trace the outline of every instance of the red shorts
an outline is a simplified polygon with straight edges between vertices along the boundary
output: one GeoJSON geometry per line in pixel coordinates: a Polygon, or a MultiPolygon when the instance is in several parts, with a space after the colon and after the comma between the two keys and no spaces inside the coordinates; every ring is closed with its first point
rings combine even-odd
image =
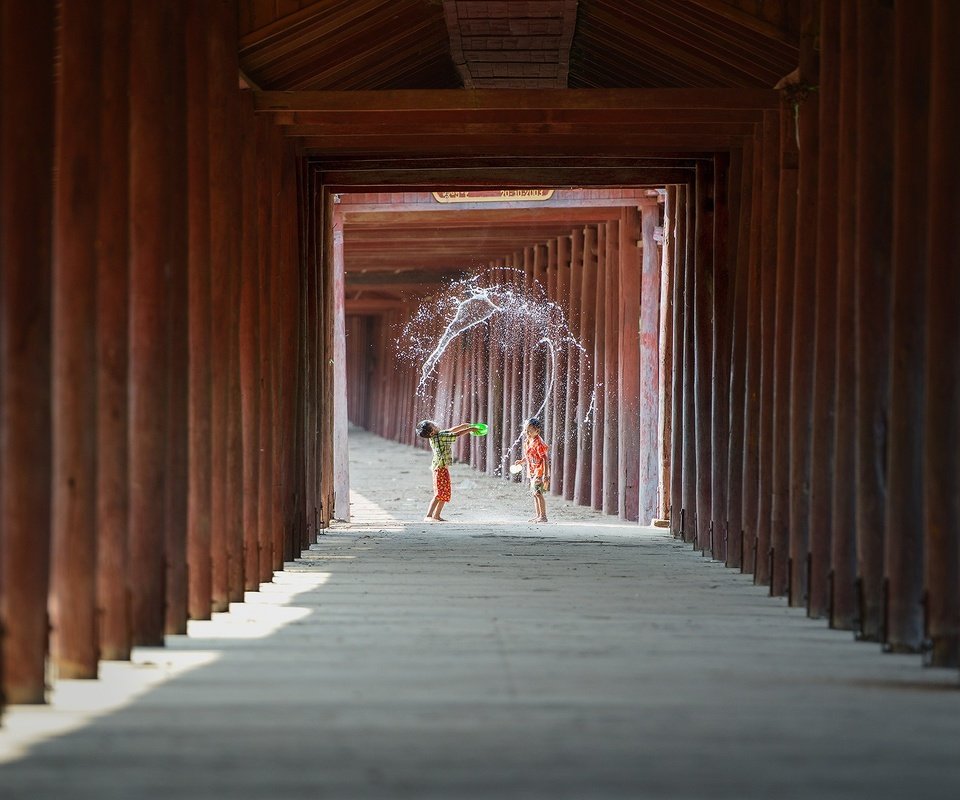
{"type": "Polygon", "coordinates": [[[451,498],[451,485],[449,471],[445,466],[434,471],[434,486],[436,499],[445,502],[449,502],[451,498]]]}

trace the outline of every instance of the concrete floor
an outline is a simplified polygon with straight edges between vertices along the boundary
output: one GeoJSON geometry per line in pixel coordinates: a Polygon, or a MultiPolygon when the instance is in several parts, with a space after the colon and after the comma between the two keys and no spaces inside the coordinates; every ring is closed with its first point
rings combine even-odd
{"type": "Polygon", "coordinates": [[[766,596],[749,578],[711,563],[654,529],[638,528],[551,501],[551,526],[517,524],[531,513],[521,487],[486,478],[456,467],[449,525],[418,523],[429,498],[426,454],[357,433],[352,437],[355,524],[336,528],[274,583],[212,622],[192,624],[190,637],[173,637],[165,650],[138,650],[134,665],[107,665],[98,683],[60,682],[51,709],[13,709],[0,736],[1,800],[197,798],[283,800],[290,798],[565,798],[578,799],[915,798],[960,798],[960,692],[955,671],[923,670],[917,657],[885,655],[766,596]]]}

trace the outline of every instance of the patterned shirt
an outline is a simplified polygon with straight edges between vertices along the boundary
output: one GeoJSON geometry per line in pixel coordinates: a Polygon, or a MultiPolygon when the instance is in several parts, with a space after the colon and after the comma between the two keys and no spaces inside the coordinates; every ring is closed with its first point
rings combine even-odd
{"type": "Polygon", "coordinates": [[[545,474],[546,464],[546,457],[548,450],[548,446],[539,435],[531,439],[527,438],[524,443],[524,459],[527,465],[529,472],[531,478],[543,478],[545,474]]]}
{"type": "Polygon", "coordinates": [[[431,470],[436,470],[447,467],[453,463],[453,458],[451,444],[456,440],[457,436],[448,430],[441,430],[429,439],[430,444],[433,454],[431,465],[431,470]]]}

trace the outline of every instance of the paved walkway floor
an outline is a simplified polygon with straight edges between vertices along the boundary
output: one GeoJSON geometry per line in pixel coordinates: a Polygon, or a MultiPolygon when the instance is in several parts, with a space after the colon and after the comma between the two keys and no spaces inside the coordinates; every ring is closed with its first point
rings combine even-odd
{"type": "Polygon", "coordinates": [[[770,598],[748,578],[709,562],[655,529],[638,528],[551,501],[552,525],[527,525],[530,503],[521,486],[489,479],[458,465],[448,525],[419,521],[430,497],[426,454],[360,433],[352,435],[353,524],[338,526],[270,585],[211,622],[192,623],[189,637],[171,637],[166,649],[138,650],[133,665],[106,664],[100,682],[60,682],[52,708],[13,708],[0,735],[0,799],[65,800],[384,798],[455,800],[478,798],[663,799],[834,798],[954,800],[960,796],[960,693],[955,672],[922,669],[916,657],[885,655],[770,598]]]}

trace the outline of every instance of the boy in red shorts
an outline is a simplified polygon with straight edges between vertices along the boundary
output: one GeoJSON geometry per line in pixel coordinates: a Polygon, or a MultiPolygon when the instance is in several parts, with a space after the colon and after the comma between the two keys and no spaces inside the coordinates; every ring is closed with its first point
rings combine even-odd
{"type": "Polygon", "coordinates": [[[433,456],[431,467],[434,473],[434,490],[435,494],[424,520],[426,522],[444,522],[441,513],[444,504],[451,499],[451,485],[448,467],[453,461],[451,445],[458,437],[473,430],[480,430],[475,425],[464,423],[447,430],[441,430],[432,420],[423,420],[416,425],[416,435],[429,440],[433,456]]]}
{"type": "Polygon", "coordinates": [[[525,440],[523,447],[524,457],[514,463],[527,466],[530,483],[530,490],[534,500],[536,516],[528,521],[532,522],[544,523],[548,521],[544,494],[549,487],[549,462],[547,458],[548,446],[542,438],[542,424],[538,418],[531,418],[524,423],[525,440]]]}

